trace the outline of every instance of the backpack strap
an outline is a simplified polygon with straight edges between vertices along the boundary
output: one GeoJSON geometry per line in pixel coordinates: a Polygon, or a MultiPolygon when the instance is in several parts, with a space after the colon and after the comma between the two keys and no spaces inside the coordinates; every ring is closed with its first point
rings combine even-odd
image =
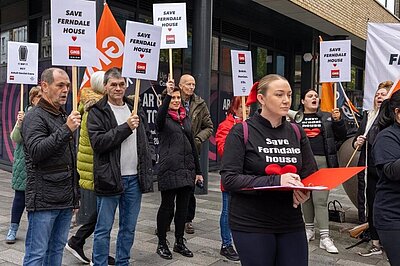
{"type": "Polygon", "coordinates": [[[301,141],[301,134],[298,126],[296,126],[298,125],[294,123],[290,123],[295,132],[296,135],[299,142],[301,141]]]}
{"type": "Polygon", "coordinates": [[[246,121],[244,121],[242,122],[243,128],[244,139],[244,143],[246,146],[248,139],[248,133],[249,133],[248,129],[248,125],[246,121]]]}

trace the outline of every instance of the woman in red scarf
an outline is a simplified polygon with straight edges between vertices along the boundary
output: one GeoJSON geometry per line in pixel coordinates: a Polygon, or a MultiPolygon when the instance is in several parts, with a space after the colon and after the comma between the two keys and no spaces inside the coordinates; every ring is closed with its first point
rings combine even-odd
{"type": "Polygon", "coordinates": [[[173,251],[187,257],[193,257],[193,253],[187,248],[184,242],[184,229],[187,212],[190,193],[193,189],[196,182],[203,181],[200,169],[198,156],[191,130],[191,123],[181,102],[181,97],[179,88],[175,87],[173,80],[168,80],[167,85],[166,94],[162,104],[159,108],[156,121],[156,126],[159,136],[160,143],[159,148],[160,159],[159,160],[158,187],[161,192],[161,204],[157,216],[157,229],[159,242],[157,248],[157,252],[163,259],[172,259],[172,255],[167,245],[166,236],[167,229],[170,223],[170,215],[174,210],[174,204],[176,199],[176,210],[174,218],[175,228],[175,236],[176,240],[174,246],[173,251]]]}
{"type": "MultiPolygon", "coordinates": [[[[234,96],[231,101],[230,106],[227,112],[227,116],[225,120],[219,124],[215,137],[216,141],[218,154],[222,158],[224,150],[225,141],[228,134],[231,129],[234,125],[243,121],[243,107],[241,103],[241,97],[237,96],[234,96]]],[[[231,232],[228,221],[228,205],[229,193],[225,191],[221,183],[222,199],[222,208],[220,218],[220,231],[221,235],[222,243],[220,254],[224,256],[228,259],[234,261],[238,261],[239,257],[232,245],[232,241],[231,232]]],[[[245,107],[247,116],[248,116],[249,112],[249,107],[245,107]]]]}

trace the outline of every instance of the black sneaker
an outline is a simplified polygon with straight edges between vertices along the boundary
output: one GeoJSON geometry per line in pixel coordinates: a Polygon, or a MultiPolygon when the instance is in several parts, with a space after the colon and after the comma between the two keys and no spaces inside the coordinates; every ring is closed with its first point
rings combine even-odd
{"type": "Polygon", "coordinates": [[[83,248],[73,245],[69,240],[65,248],[73,255],[79,260],[83,263],[85,264],[89,264],[90,263],[90,259],[88,259],[85,255],[83,251],[83,248]]]}
{"type": "Polygon", "coordinates": [[[232,245],[228,245],[230,246],[222,246],[220,252],[221,255],[225,257],[229,260],[234,261],[238,261],[240,260],[239,256],[235,250],[232,245]]]}

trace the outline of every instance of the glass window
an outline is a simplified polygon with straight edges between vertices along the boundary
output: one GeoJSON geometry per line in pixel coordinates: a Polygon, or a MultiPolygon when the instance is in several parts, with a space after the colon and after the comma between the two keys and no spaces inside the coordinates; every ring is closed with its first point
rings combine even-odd
{"type": "Polygon", "coordinates": [[[219,41],[218,37],[214,36],[212,38],[212,45],[211,66],[212,70],[218,70],[219,54],[219,41]]]}
{"type": "Polygon", "coordinates": [[[256,67],[255,65],[256,71],[255,80],[259,80],[260,79],[267,74],[268,57],[267,53],[267,49],[263,48],[257,47],[256,52],[256,61],[255,59],[256,67]]]}
{"type": "Polygon", "coordinates": [[[285,56],[283,55],[277,55],[276,60],[276,73],[282,76],[285,76],[285,56]]]}
{"type": "Polygon", "coordinates": [[[51,21],[50,19],[46,19],[45,21],[44,19],[43,28],[43,37],[47,37],[51,36],[51,21]]]}
{"type": "Polygon", "coordinates": [[[222,72],[231,74],[231,55],[230,51],[233,50],[247,50],[248,48],[247,44],[238,41],[222,38],[221,41],[221,66],[220,71],[222,72]]]}

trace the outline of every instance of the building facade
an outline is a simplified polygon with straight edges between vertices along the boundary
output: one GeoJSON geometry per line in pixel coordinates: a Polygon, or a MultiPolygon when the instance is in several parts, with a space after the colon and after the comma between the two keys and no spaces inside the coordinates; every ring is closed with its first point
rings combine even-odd
{"type": "MultiPolygon", "coordinates": [[[[188,22],[188,49],[174,49],[174,76],[177,80],[181,74],[202,71],[207,71],[195,91],[208,101],[212,119],[216,129],[218,124],[224,119],[232,94],[232,81],[230,55],[231,49],[250,50],[252,54],[254,81],[269,73],[277,73],[286,77],[293,88],[293,109],[297,109],[300,102],[301,91],[311,87],[318,88],[318,63],[319,37],[328,40],[350,39],[352,43],[352,81],[344,85],[356,106],[361,107],[363,82],[365,63],[365,47],[368,22],[387,22],[398,23],[399,1],[347,0],[214,0],[171,1],[174,2],[186,2],[188,22]],[[205,40],[207,45],[198,45],[205,40]],[[203,54],[208,60],[204,61],[203,54]]],[[[2,0],[0,4],[0,99],[1,120],[0,151],[0,168],[10,169],[15,144],[11,142],[9,135],[15,122],[19,104],[20,91],[18,85],[6,83],[7,41],[39,42],[39,73],[51,65],[50,0],[2,0]]],[[[108,0],[107,2],[122,30],[125,31],[125,20],[152,23],[152,4],[166,1],[138,0],[108,0]]],[[[159,93],[167,78],[168,68],[168,55],[166,50],[161,50],[159,78],[153,85],[159,93]]],[[[142,95],[143,104],[148,114],[150,123],[154,122],[157,109],[156,99],[150,90],[142,95]]],[[[219,159],[216,154],[215,140],[211,136],[207,155],[211,166],[215,168],[219,159]]],[[[103,0],[97,0],[98,20],[101,13],[103,0]]]]}

